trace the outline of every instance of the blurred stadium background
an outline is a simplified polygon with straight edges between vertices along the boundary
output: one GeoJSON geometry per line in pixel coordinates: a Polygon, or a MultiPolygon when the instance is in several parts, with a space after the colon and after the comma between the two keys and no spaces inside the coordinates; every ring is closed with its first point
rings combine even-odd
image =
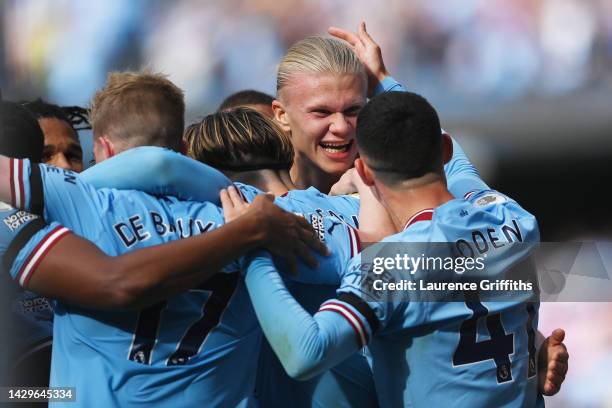
{"type": "MultiPolygon", "coordinates": [[[[610,241],[612,226],[607,196],[612,174],[612,2],[608,0],[390,0],[383,2],[326,0],[232,0],[220,1],[106,0],[100,3],[84,0],[1,0],[0,7],[0,85],[5,99],[20,100],[42,97],[60,105],[86,105],[93,92],[103,85],[107,71],[146,68],[167,73],[186,93],[189,122],[215,109],[225,95],[248,87],[274,94],[276,65],[289,45],[305,36],[324,34],[330,25],[353,29],[365,18],[370,33],[381,46],[388,70],[406,87],[427,97],[439,110],[445,128],[458,137],[489,183],[515,198],[539,217],[543,241],[610,241]]],[[[612,407],[612,303],[546,304],[541,305],[541,328],[546,335],[556,326],[565,327],[571,356],[569,377],[560,394],[547,401],[551,407],[612,407]]],[[[81,134],[86,157],[91,157],[90,134],[81,134]]]]}

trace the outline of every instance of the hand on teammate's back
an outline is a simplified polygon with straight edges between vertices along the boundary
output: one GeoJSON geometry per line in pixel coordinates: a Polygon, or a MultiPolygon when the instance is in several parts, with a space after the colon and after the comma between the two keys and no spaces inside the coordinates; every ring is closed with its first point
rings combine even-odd
{"type": "Polygon", "coordinates": [[[372,97],[375,89],[379,82],[389,75],[384,63],[380,46],[375,42],[366,30],[365,22],[361,22],[358,31],[355,33],[336,27],[329,27],[328,32],[333,36],[348,42],[359,59],[364,65],[368,74],[368,97],[372,97]]]}
{"type": "Polygon", "coordinates": [[[301,258],[309,267],[318,267],[318,262],[311,251],[315,251],[323,255],[328,255],[327,247],[319,240],[318,236],[310,224],[302,217],[283,210],[274,204],[274,197],[270,195],[258,195],[251,204],[246,203],[234,187],[221,191],[221,201],[227,223],[239,217],[253,215],[257,221],[262,233],[260,246],[266,249],[275,255],[283,257],[287,260],[290,274],[297,275],[297,259],[301,258]]]}

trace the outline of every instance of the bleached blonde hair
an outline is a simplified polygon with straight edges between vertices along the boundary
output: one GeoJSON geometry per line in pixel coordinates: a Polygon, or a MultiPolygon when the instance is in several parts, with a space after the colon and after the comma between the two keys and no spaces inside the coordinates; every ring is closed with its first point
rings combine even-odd
{"type": "Polygon", "coordinates": [[[279,66],[277,76],[277,96],[280,92],[288,83],[293,75],[301,73],[313,74],[322,73],[341,74],[349,74],[362,76],[367,79],[365,68],[348,44],[338,39],[315,36],[305,38],[291,46],[282,60],[279,66]]]}

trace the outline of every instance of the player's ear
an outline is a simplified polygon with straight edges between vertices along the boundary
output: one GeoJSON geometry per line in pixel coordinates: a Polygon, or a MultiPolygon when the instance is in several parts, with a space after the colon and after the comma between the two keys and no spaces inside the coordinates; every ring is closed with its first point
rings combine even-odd
{"type": "Polygon", "coordinates": [[[180,149],[180,153],[187,156],[188,150],[187,142],[183,139],[180,144],[179,149],[180,149]]]}
{"type": "Polygon", "coordinates": [[[272,109],[276,123],[279,124],[282,129],[286,132],[290,132],[290,128],[288,116],[286,111],[281,101],[276,98],[272,103],[272,109]]]}
{"type": "Polygon", "coordinates": [[[451,159],[453,155],[453,144],[452,139],[448,133],[444,132],[443,131],[442,136],[443,161],[444,164],[448,163],[451,159]]]}
{"type": "Polygon", "coordinates": [[[370,187],[374,185],[374,180],[373,175],[371,170],[363,160],[358,157],[355,161],[355,168],[361,179],[366,185],[370,187]]]}
{"type": "Polygon", "coordinates": [[[94,154],[96,162],[98,163],[112,157],[116,154],[114,145],[108,137],[104,136],[94,137],[94,154]]]}

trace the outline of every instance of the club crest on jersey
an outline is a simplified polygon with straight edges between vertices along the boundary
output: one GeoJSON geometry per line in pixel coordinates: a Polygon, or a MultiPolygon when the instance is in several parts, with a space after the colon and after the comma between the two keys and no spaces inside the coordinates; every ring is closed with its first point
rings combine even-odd
{"type": "Polygon", "coordinates": [[[24,211],[19,211],[3,219],[3,223],[8,227],[11,232],[15,231],[25,224],[29,222],[38,218],[38,216],[28,213],[24,211]]]}
{"type": "Polygon", "coordinates": [[[489,193],[477,199],[475,203],[476,206],[482,207],[493,204],[499,204],[507,201],[507,199],[501,195],[499,194],[493,193],[489,193]]]}
{"type": "Polygon", "coordinates": [[[12,207],[6,203],[0,201],[0,212],[5,212],[9,211],[13,209],[13,207],[12,207]]]}

